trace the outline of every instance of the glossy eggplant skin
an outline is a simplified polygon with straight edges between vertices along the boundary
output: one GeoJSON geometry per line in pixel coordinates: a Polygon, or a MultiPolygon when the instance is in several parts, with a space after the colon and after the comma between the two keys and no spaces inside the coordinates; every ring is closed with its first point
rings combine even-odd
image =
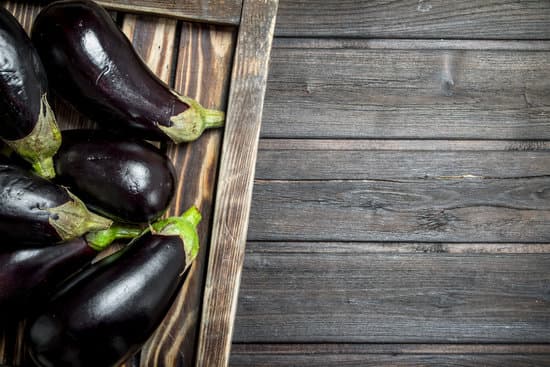
{"type": "Polygon", "coordinates": [[[181,237],[174,236],[154,235],[149,233],[141,237],[126,248],[97,262],[74,277],[29,324],[28,333],[28,341],[31,357],[38,366],[45,367],[105,367],[116,366],[138,350],[161,322],[169,308],[183,279],[182,274],[186,268],[186,257],[181,237]]]}
{"type": "Polygon", "coordinates": [[[29,134],[36,125],[41,106],[41,98],[48,90],[48,84],[45,70],[35,49],[30,39],[21,26],[8,10],[0,7],[0,116],[0,137],[9,140],[15,140],[23,138],[29,134]]]}
{"type": "Polygon", "coordinates": [[[63,188],[13,165],[0,163],[0,235],[4,244],[15,243],[24,246],[46,245],[60,242],[62,239],[49,221],[51,214],[45,209],[57,207],[70,200],[68,192],[63,188]]]}
{"type": "Polygon", "coordinates": [[[130,130],[134,135],[151,140],[165,140],[167,137],[156,125],[173,126],[170,118],[187,110],[189,105],[180,100],[142,61],[127,38],[118,28],[110,16],[102,7],[91,1],[85,0],[55,2],[44,8],[35,21],[31,37],[45,65],[52,88],[56,93],[76,107],[82,113],[111,129],[126,131],[130,130]]]}
{"type": "Polygon", "coordinates": [[[0,318],[12,318],[23,314],[32,309],[35,301],[41,305],[61,282],[90,263],[98,253],[90,247],[84,238],[78,238],[69,242],[54,246],[6,251],[0,252],[0,318]]]}
{"type": "Polygon", "coordinates": [[[0,157],[0,236],[2,240],[2,246],[17,244],[21,247],[49,245],[79,237],[89,230],[96,230],[108,228],[112,223],[111,221],[88,212],[84,205],[71,196],[66,189],[10,163],[7,158],[0,157]]]}
{"type": "Polygon", "coordinates": [[[54,159],[58,182],[67,187],[87,204],[89,208],[119,222],[148,223],[158,218],[165,212],[173,197],[176,185],[175,170],[170,160],[156,147],[146,142],[113,136],[99,130],[70,130],[62,132],[63,144],[54,159]]]}

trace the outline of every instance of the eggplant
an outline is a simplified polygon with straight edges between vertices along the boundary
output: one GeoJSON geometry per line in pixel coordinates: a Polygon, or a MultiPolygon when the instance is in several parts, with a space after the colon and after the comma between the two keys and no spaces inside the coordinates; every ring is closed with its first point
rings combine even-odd
{"type": "Polygon", "coordinates": [[[157,148],[149,143],[111,135],[99,130],[70,130],[62,132],[63,144],[54,159],[58,182],[67,187],[84,202],[92,210],[117,221],[135,223],[148,223],[157,219],[165,212],[173,197],[176,185],[175,170],[170,160],[157,148]]]}
{"type": "Polygon", "coordinates": [[[9,244],[16,244],[21,247],[53,244],[74,239],[88,232],[106,229],[112,225],[112,221],[89,211],[82,201],[65,188],[57,185],[37,175],[27,171],[10,163],[8,159],[0,156],[0,235],[2,239],[2,246],[9,244]]]}
{"type": "Polygon", "coordinates": [[[190,265],[198,253],[199,241],[196,227],[201,218],[199,211],[193,206],[180,217],[160,221],[154,224],[152,230],[139,237],[124,249],[93,264],[70,280],[37,315],[29,320],[27,333],[30,358],[39,366],[44,367],[99,367],[117,366],[136,352],[147,340],[164,318],[173,301],[190,265]]]}
{"type": "Polygon", "coordinates": [[[103,250],[115,240],[125,238],[132,238],[137,236],[141,233],[141,229],[137,228],[118,226],[113,226],[107,230],[96,233],[88,238],[84,237],[77,238],[65,243],[52,246],[22,249],[17,249],[17,243],[11,246],[15,250],[0,252],[0,319],[22,315],[31,310],[36,303],[41,305],[46,297],[51,294],[60,283],[90,263],[97,256],[98,252],[103,250]]]}
{"type": "Polygon", "coordinates": [[[171,89],[150,70],[136,52],[129,41],[102,7],[92,1],[86,0],[56,1],[45,7],[37,16],[34,23],[31,38],[43,61],[53,91],[90,118],[112,130],[131,134],[149,140],[172,140],[176,143],[191,141],[197,139],[205,129],[222,126],[224,121],[224,112],[206,109],[193,99],[180,95],[171,89]]]}
{"type": "Polygon", "coordinates": [[[4,8],[0,8],[0,138],[22,157],[31,163],[35,171],[43,177],[50,178],[54,176],[52,157],[61,144],[61,137],[54,114],[48,102],[48,84],[47,75],[39,56],[28,35],[11,13],[4,8]]]}

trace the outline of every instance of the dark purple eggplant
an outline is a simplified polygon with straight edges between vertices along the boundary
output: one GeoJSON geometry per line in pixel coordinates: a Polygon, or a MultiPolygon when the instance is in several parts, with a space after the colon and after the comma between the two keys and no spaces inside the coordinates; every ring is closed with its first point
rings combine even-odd
{"type": "Polygon", "coordinates": [[[111,220],[90,212],[82,202],[65,188],[52,183],[45,179],[7,162],[7,158],[0,157],[0,235],[2,239],[2,247],[12,243],[22,246],[48,245],[76,238],[90,231],[100,230],[108,228],[113,224],[111,220]]]}
{"type": "Polygon", "coordinates": [[[31,358],[41,367],[100,367],[117,366],[140,348],[163,320],[176,295],[187,269],[198,253],[199,242],[196,227],[202,217],[194,206],[180,217],[159,221],[153,225],[153,232],[145,233],[124,249],[97,262],[74,277],[61,289],[36,317],[29,321],[28,340],[31,358]]]}
{"type": "Polygon", "coordinates": [[[51,178],[55,175],[51,157],[55,154],[61,143],[61,138],[54,114],[48,102],[48,83],[46,73],[39,57],[29,37],[15,18],[5,8],[0,8],[0,137],[15,151],[32,164],[35,171],[43,177],[51,178]]]}
{"type": "Polygon", "coordinates": [[[150,70],[135,51],[132,45],[103,8],[91,0],[55,1],[40,12],[34,23],[31,37],[43,61],[53,90],[87,116],[111,129],[127,132],[149,140],[165,140],[169,138],[177,143],[196,140],[205,129],[223,126],[224,112],[204,109],[199,103],[188,97],[182,96],[173,91],[150,70]]]}
{"type": "MultiPolygon", "coordinates": [[[[81,237],[59,245],[36,248],[18,249],[0,252],[0,319],[11,318],[23,314],[32,308],[35,303],[42,305],[42,301],[54,291],[55,287],[70,276],[91,263],[98,253],[109,245],[116,239],[137,237],[142,231],[138,228],[114,226],[103,232],[98,232],[89,238],[81,237]]],[[[18,248],[15,243],[12,248],[18,248]]]]}
{"type": "Polygon", "coordinates": [[[173,197],[176,184],[175,171],[171,162],[160,150],[148,143],[114,136],[99,130],[71,130],[62,132],[63,144],[54,159],[58,182],[67,187],[87,204],[88,208],[116,221],[136,223],[148,223],[157,219],[165,212],[173,197]]]}

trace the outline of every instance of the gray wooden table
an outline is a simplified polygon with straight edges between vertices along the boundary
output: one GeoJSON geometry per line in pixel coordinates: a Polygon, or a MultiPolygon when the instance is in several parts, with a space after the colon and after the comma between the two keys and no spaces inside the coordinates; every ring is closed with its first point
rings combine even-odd
{"type": "Polygon", "coordinates": [[[361,1],[281,0],[268,82],[247,245],[230,366],[550,366],[550,2],[499,0],[385,0],[361,1]]]}

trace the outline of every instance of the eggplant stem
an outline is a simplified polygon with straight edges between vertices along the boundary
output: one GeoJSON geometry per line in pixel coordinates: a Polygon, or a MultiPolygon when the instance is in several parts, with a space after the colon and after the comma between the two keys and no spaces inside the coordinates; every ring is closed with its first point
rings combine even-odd
{"type": "Polygon", "coordinates": [[[186,256],[186,265],[185,270],[189,267],[198,254],[200,245],[197,227],[202,218],[202,216],[200,212],[194,205],[179,217],[171,217],[163,219],[151,224],[150,228],[153,234],[169,236],[179,236],[183,243],[186,256]]]}
{"type": "Polygon", "coordinates": [[[34,171],[39,175],[45,178],[50,179],[54,178],[56,173],[55,172],[54,163],[52,157],[47,157],[43,159],[38,159],[32,162],[32,166],[34,171]]]}
{"type": "Polygon", "coordinates": [[[205,126],[205,129],[215,128],[222,127],[225,122],[225,112],[216,110],[203,108],[200,112],[203,118],[205,126]]]}
{"type": "Polygon", "coordinates": [[[196,227],[200,222],[202,220],[202,216],[200,212],[196,206],[192,206],[180,216],[183,219],[189,222],[192,226],[196,227]]]}
{"type": "Polygon", "coordinates": [[[113,241],[120,239],[132,239],[139,236],[143,233],[143,229],[138,227],[132,226],[126,226],[119,224],[113,224],[110,228],[103,230],[90,232],[85,235],[85,238],[89,246],[98,252],[103,250],[109,246],[113,241]]]}
{"type": "Polygon", "coordinates": [[[172,91],[175,96],[188,106],[186,110],[170,118],[172,125],[170,126],[157,125],[157,127],[165,133],[176,144],[193,141],[197,139],[201,136],[205,129],[216,128],[224,125],[225,115],[223,111],[214,110],[205,108],[192,98],[180,95],[172,91]]]}
{"type": "Polygon", "coordinates": [[[113,223],[112,221],[99,215],[93,213],[88,210],[83,202],[68,190],[66,190],[71,199],[65,203],[55,208],[51,208],[47,210],[50,214],[49,223],[56,231],[63,242],[83,235],[91,231],[103,230],[109,228],[113,223]]]}
{"type": "Polygon", "coordinates": [[[61,134],[56,121],[55,116],[48,102],[46,92],[41,96],[41,106],[35,127],[27,136],[17,140],[3,140],[6,144],[23,158],[32,164],[32,166],[36,173],[45,178],[50,179],[55,177],[55,170],[52,158],[60,147],[61,143],[61,134]]]}

